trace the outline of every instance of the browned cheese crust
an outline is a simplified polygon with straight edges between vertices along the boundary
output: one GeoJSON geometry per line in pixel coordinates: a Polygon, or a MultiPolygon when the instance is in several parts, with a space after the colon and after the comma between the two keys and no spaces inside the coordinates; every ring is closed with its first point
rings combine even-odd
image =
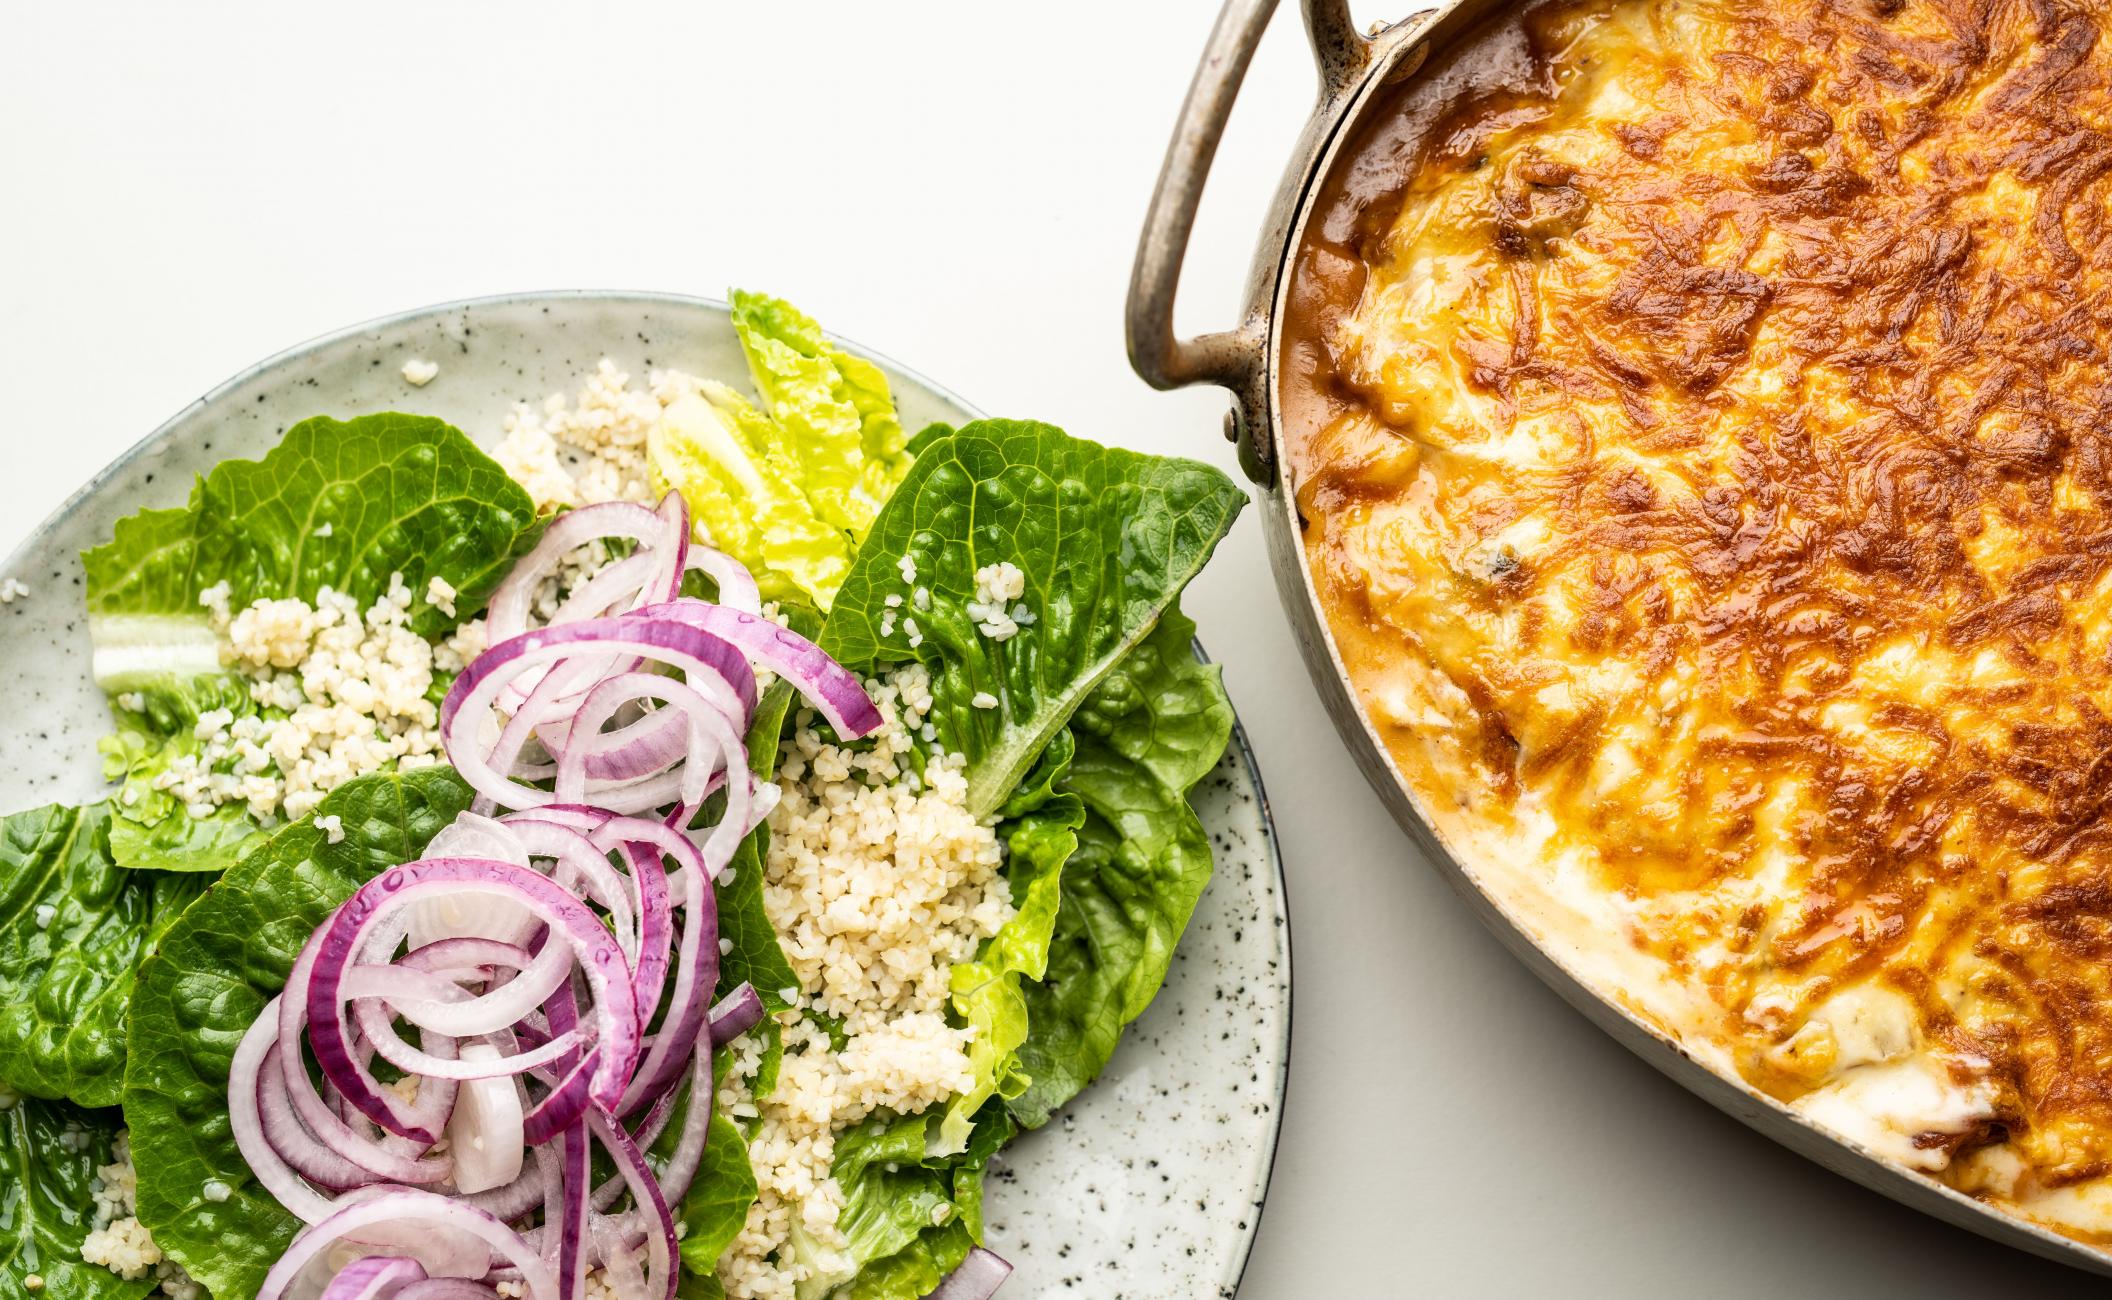
{"type": "Polygon", "coordinates": [[[1674,1031],[1718,1044],[1752,1084],[1793,1102],[1884,1056],[1816,1012],[1855,987],[1910,1009],[1913,1053],[1975,1106],[1906,1136],[1953,1182],[2018,1204],[2112,1172],[2112,874],[2112,294],[2112,48],[2103,7],[2052,0],[1640,0],[1543,6],[1499,20],[1384,106],[1323,195],[1297,268],[1284,352],[1290,467],[1313,577],[1360,694],[1442,831],[1511,844],[1526,875],[1568,862],[1620,910],[1627,944],[1710,1008],[1674,1031]]]}

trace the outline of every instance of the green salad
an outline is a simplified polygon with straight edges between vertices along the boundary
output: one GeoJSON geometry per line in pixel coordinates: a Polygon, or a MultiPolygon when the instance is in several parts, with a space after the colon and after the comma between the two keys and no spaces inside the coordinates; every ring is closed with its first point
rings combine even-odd
{"type": "Polygon", "coordinates": [[[992,1157],[1092,1083],[1159,989],[1213,866],[1189,793],[1225,754],[1233,713],[1178,601],[1244,503],[1210,466],[1118,450],[1016,419],[904,430],[885,376],[781,300],[733,295],[748,376],[627,375],[607,361],[571,396],[507,413],[488,451],[439,419],[396,413],[298,423],[262,459],[219,464],[177,509],[140,511],[84,556],[94,675],[113,703],[103,801],[0,818],[0,1294],[99,1297],[859,1297],[987,1297],[1009,1269],[983,1247],[984,1173],[992,1157]]]}

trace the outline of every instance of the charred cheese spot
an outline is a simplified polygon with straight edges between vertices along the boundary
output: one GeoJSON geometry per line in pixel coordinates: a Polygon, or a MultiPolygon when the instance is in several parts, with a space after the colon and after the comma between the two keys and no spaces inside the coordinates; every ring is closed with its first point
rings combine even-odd
{"type": "Polygon", "coordinates": [[[1636,1],[1544,4],[1498,19],[1399,93],[1325,190],[1300,261],[1287,344],[1320,363],[1285,371],[1291,474],[1313,577],[1357,688],[1440,832],[1473,849],[1486,880],[1579,962],[1612,952],[1615,994],[1756,1085],[1892,1157],[2085,1238],[2112,1242],[2112,319],[2112,51],[2098,11],[2078,3],[1636,1]]]}

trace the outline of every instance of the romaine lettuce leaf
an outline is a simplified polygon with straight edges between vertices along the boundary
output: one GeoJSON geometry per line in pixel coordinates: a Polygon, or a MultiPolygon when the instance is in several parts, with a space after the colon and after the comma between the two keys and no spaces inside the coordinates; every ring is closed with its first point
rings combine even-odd
{"type": "Polygon", "coordinates": [[[963,1176],[972,1181],[977,1215],[980,1209],[980,1169],[956,1162],[926,1162],[926,1117],[880,1113],[837,1136],[831,1174],[843,1191],[844,1203],[837,1225],[846,1242],[841,1250],[820,1246],[795,1223],[788,1250],[813,1272],[797,1287],[800,1300],[829,1296],[879,1300],[913,1300],[930,1292],[975,1243],[965,1223],[955,1187],[963,1176]]]}
{"type": "Polygon", "coordinates": [[[928,444],[879,517],[839,592],[821,646],[854,670],[915,659],[930,667],[939,743],[967,757],[970,811],[983,816],[999,811],[1085,697],[1152,628],[1165,608],[1206,560],[1246,500],[1229,478],[1207,464],[1107,448],[1031,421],[981,420],[928,444]],[[1025,573],[1024,607],[1034,620],[1003,641],[984,634],[969,605],[977,599],[977,571],[1007,561],[1025,573]]]}
{"type": "Polygon", "coordinates": [[[840,1142],[835,1176],[860,1182],[859,1215],[848,1198],[844,1218],[863,1240],[847,1295],[922,1296],[980,1237],[980,1165],[1014,1130],[1012,1105],[1035,1122],[1100,1070],[1118,1035],[1158,988],[1170,952],[1210,871],[1207,841],[1187,838],[1186,767],[1222,753],[1230,714],[1213,674],[1192,661],[1193,626],[1173,604],[1245,503],[1228,478],[1206,465],[1105,448],[1040,424],[981,421],[919,440],[916,462],[877,519],[838,596],[820,644],[856,671],[916,659],[931,671],[938,744],[966,755],[971,811],[1001,818],[1015,917],[952,975],[953,1017],[977,1031],[970,1053],[974,1083],[930,1123],[901,1124],[887,1139],[907,1151],[922,1140],[926,1165],[880,1178],[847,1167],[840,1142]],[[1118,890],[1126,913],[1113,969],[1078,991],[1117,997],[1103,1025],[1089,1000],[1049,1003],[1037,981],[1089,960],[1090,931],[1062,915],[1105,892],[1094,861],[1075,891],[1069,879],[1082,832],[1116,813],[1133,802],[1100,772],[1110,760],[1134,771],[1154,795],[1156,823],[1124,827],[1166,870],[1118,890]],[[1023,571],[1026,590],[1009,639],[985,635],[977,571],[1004,561],[1023,571]],[[936,1229],[922,1216],[943,1193],[958,1215],[936,1229]],[[952,1184],[934,1187],[932,1167],[951,1170],[952,1184]],[[1176,710],[1201,710],[1201,720],[1177,721],[1176,710]]]}
{"type": "Polygon", "coordinates": [[[262,833],[244,804],[225,804],[206,817],[193,817],[173,794],[155,782],[177,759],[195,757],[203,747],[193,730],[201,713],[220,707],[239,719],[259,712],[243,680],[218,672],[187,677],[167,673],[133,683],[123,697],[140,708],[119,705],[114,711],[117,730],[99,741],[106,778],[119,783],[110,830],[111,854],[117,862],[130,868],[188,872],[219,872],[234,862],[262,833]]]}
{"type": "Polygon", "coordinates": [[[876,365],[831,346],[815,322],[787,302],[735,289],[731,294],[732,319],[756,386],[800,466],[805,492],[820,517],[862,541],[880,507],[909,468],[905,439],[885,376],[876,365]]]}
{"type": "Polygon", "coordinates": [[[80,809],[52,805],[0,818],[0,1086],[18,1093],[103,1108],[119,1103],[126,1050],[126,1013],[139,965],[160,933],[204,887],[197,877],[128,872],[112,862],[108,840],[112,817],[100,803],[80,809]]]}
{"type": "MultiPolygon", "coordinates": [[[[1030,1013],[1022,983],[1044,978],[1059,908],[1063,867],[1074,851],[1086,811],[1077,794],[1047,794],[1037,806],[1002,825],[1007,847],[1006,874],[1016,915],[984,944],[974,961],[956,964],[950,975],[950,1003],[960,1022],[977,1030],[968,1052],[975,1083],[950,1101],[931,1140],[931,1156],[959,1153],[968,1146],[977,1113],[991,1097],[1016,1098],[1032,1081],[1016,1055],[1029,1035],[1030,1013]]],[[[1050,765],[1057,779],[1068,770],[1071,748],[1069,732],[1059,733],[1061,763],[1050,765]]]]}
{"type": "Polygon", "coordinates": [[[415,859],[434,835],[471,804],[472,791],[449,767],[369,774],[344,784],[321,801],[316,815],[339,817],[343,838],[335,844],[309,818],[280,828],[250,852],[166,931],[155,954],[142,965],[132,1003],[123,1098],[139,1180],[139,1215],[163,1250],[217,1296],[251,1296],[300,1225],[254,1180],[231,1135],[225,1086],[234,1049],[264,1004],[281,990],[293,962],[315,927],[363,882],[388,867],[415,859]],[[206,1201],[200,1190],[215,1178],[234,1190],[224,1202],[206,1201]]]}
{"type": "Polygon", "coordinates": [[[828,609],[880,504],[908,470],[911,458],[885,376],[877,366],[832,346],[813,321],[783,301],[735,289],[732,294],[732,321],[765,408],[760,410],[725,384],[710,382],[670,405],[648,439],[648,464],[656,490],[678,489],[689,504],[702,536],[747,564],[768,598],[798,597],[828,609]]]}
{"type": "Polygon", "coordinates": [[[59,1300],[137,1300],[157,1286],[152,1272],[132,1282],[82,1260],[79,1253],[93,1222],[96,1168],[112,1162],[112,1146],[119,1124],[114,1110],[85,1110],[68,1104],[25,1099],[0,1110],[0,1296],[49,1296],[59,1300]],[[35,1290],[27,1282],[32,1276],[41,1279],[35,1290]]]}
{"type": "Polygon", "coordinates": [[[655,491],[679,490],[704,536],[751,568],[766,599],[801,597],[826,607],[849,569],[851,542],[844,529],[819,517],[803,490],[801,472],[786,445],[786,434],[766,415],[724,384],[706,383],[700,396],[686,396],[669,405],[648,437],[648,465],[655,491]]]}
{"type": "Polygon", "coordinates": [[[121,865],[177,870],[220,870],[232,864],[260,827],[239,807],[195,820],[152,782],[176,757],[197,750],[189,729],[210,706],[254,713],[242,682],[220,670],[217,637],[200,595],[224,581],[232,611],[267,596],[313,600],[325,585],[370,605],[399,573],[413,595],[412,627],[432,638],[474,614],[535,535],[534,507],[526,492],[464,435],[437,419],[390,413],[342,421],[319,416],[296,425],[260,461],[226,460],[197,482],[185,508],[145,511],[117,522],[111,542],[84,553],[94,677],[109,692],[138,694],[141,710],[120,712],[121,733],[106,747],[107,763],[130,792],[115,807],[122,824],[112,835],[113,852],[121,865]],[[430,578],[441,577],[455,590],[452,615],[425,600],[430,578]]]}
{"type": "Polygon", "coordinates": [[[1075,851],[1061,869],[1061,902],[1050,946],[1045,980],[1022,984],[1031,1029],[1017,1056],[1031,1082],[1007,1105],[1024,1127],[1037,1127],[1104,1069],[1125,1027],[1147,1007],[1163,983],[1174,950],[1212,873],[1209,840],[1186,795],[1222,758],[1234,718],[1217,667],[1197,662],[1190,648],[1195,626],[1176,608],[1094,693],[1072,723],[1078,749],[1059,788],[1081,800],[1086,811],[1075,851]]]}
{"type": "Polygon", "coordinates": [[[434,638],[477,609],[503,577],[534,525],[534,507],[526,492],[461,433],[438,419],[387,412],[344,421],[319,416],[296,424],[260,461],[226,460],[197,482],[186,508],[145,512],[117,522],[112,542],[85,552],[88,609],[98,650],[97,680],[107,686],[128,684],[123,619],[167,619],[212,630],[198,597],[211,585],[227,582],[230,608],[239,610],[260,597],[296,597],[311,601],[324,585],[370,604],[398,573],[417,598],[411,625],[421,635],[434,638]],[[428,581],[437,575],[454,587],[458,615],[447,614],[423,600],[428,581]]]}

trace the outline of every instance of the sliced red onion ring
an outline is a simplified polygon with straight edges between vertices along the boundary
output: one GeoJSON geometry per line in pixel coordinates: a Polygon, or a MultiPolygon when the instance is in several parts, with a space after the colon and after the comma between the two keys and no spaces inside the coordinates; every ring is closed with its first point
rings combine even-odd
{"type": "Polygon", "coordinates": [[[883,721],[859,679],[805,638],[758,615],[691,599],[642,608],[625,617],[636,620],[674,620],[710,633],[740,648],[746,655],[792,683],[844,739],[857,739],[877,729],[883,721]]]}
{"type": "Polygon", "coordinates": [[[459,1278],[437,1278],[412,1284],[397,1293],[394,1300],[499,1300],[499,1291],[483,1283],[459,1278]]]}
{"type": "Polygon", "coordinates": [[[717,587],[717,604],[759,616],[762,611],[762,600],[758,586],[752,574],[735,558],[710,547],[692,542],[687,555],[687,569],[704,573],[717,587]]]}
{"type": "Polygon", "coordinates": [[[641,940],[634,890],[586,835],[559,823],[538,819],[524,819],[505,823],[534,857],[551,858],[557,866],[549,873],[556,882],[606,910],[627,959],[635,961],[641,940]]]}
{"type": "Polygon", "coordinates": [[[754,1027],[762,1018],[765,1009],[761,997],[749,982],[744,981],[709,1011],[709,1020],[713,1048],[722,1046],[754,1027]]]}
{"type": "Polygon", "coordinates": [[[469,1059],[444,1057],[427,1053],[404,1040],[388,1021],[388,1013],[377,1000],[367,999],[353,1004],[362,1034],[382,1058],[401,1071],[431,1079],[460,1082],[499,1079],[526,1074],[571,1058],[585,1042],[588,1035],[578,1029],[524,1051],[469,1059]]]}
{"type": "Polygon", "coordinates": [[[714,700],[683,682],[654,673],[634,672],[606,676],[590,691],[571,719],[575,739],[557,757],[554,787],[557,803],[585,803],[593,765],[597,759],[606,775],[599,783],[598,806],[614,807],[604,796],[613,794],[620,801],[628,788],[642,783],[677,761],[683,762],[682,802],[700,803],[713,773],[746,762],[741,743],[747,717],[729,711],[725,699],[714,700]],[[646,699],[663,705],[624,731],[605,735],[603,728],[619,711],[646,699]]]}
{"type": "Polygon", "coordinates": [[[563,945],[547,945],[531,959],[518,948],[509,949],[517,955],[495,965],[519,971],[520,975],[487,993],[471,996],[451,980],[432,975],[420,968],[422,959],[439,945],[414,950],[399,963],[386,965],[363,963],[346,970],[340,992],[348,1000],[386,999],[393,1010],[419,1028],[456,1037],[484,1034],[510,1027],[553,994],[569,974],[570,957],[563,945]]]}
{"type": "Polygon", "coordinates": [[[270,1040],[256,1071],[254,1087],[238,1095],[231,1090],[236,1086],[231,1073],[230,1114],[246,1116],[239,1128],[249,1125],[248,1115],[256,1115],[265,1144],[295,1172],[315,1186],[337,1193],[385,1181],[373,1168],[353,1162],[317,1139],[302,1126],[294,1109],[278,1059],[281,1046],[276,1040],[276,1024],[268,1025],[270,1040]]]}
{"type": "Polygon", "coordinates": [[[551,1270],[517,1233],[491,1214],[442,1195],[408,1189],[383,1190],[338,1210],[296,1236],[286,1252],[268,1273],[255,1300],[281,1300],[306,1267],[339,1240],[368,1241],[378,1236],[404,1236],[406,1228],[430,1233],[445,1230],[481,1241],[493,1255],[520,1272],[530,1297],[541,1300],[560,1294],[551,1270]]]}
{"type": "MultiPolygon", "coordinates": [[[[598,540],[623,539],[644,548],[612,568],[627,566],[626,577],[633,579],[626,592],[615,583],[603,584],[594,593],[594,605],[580,599],[570,622],[618,610],[626,600],[666,591],[668,600],[679,588],[680,575],[687,563],[687,522],[630,502],[606,502],[574,509],[557,516],[546,528],[536,547],[518,562],[493,595],[486,616],[494,642],[528,630],[534,597],[570,552],[598,540]],[[642,556],[646,563],[630,564],[642,556]]],[[[572,595],[577,599],[596,586],[591,580],[572,595]]],[[[678,494],[672,494],[676,509],[682,509],[678,494]]]]}
{"type": "Polygon", "coordinates": [[[973,1248],[958,1267],[943,1280],[938,1287],[926,1296],[924,1300],[989,1300],[1013,1271],[1009,1262],[979,1246],[973,1248]]]}
{"type": "MultiPolygon", "coordinates": [[[[715,880],[722,867],[711,866],[696,843],[680,830],[649,818],[616,815],[604,809],[581,805],[550,804],[509,816],[509,821],[533,818],[553,820],[588,834],[597,847],[613,849],[616,844],[627,842],[648,845],[683,864],[681,870],[696,869],[707,879],[715,880]]],[[[670,874],[669,885],[676,897],[685,895],[680,870],[670,874]]]]}
{"type": "Polygon", "coordinates": [[[658,1007],[668,969],[673,957],[674,927],[667,875],[659,854],[650,847],[627,842],[621,845],[621,853],[629,867],[636,894],[640,924],[639,951],[634,955],[633,984],[641,1035],[648,1029],[654,1010],[658,1007]]]}
{"type": "Polygon", "coordinates": [[[412,1283],[427,1280],[426,1270],[417,1260],[406,1257],[376,1255],[354,1260],[339,1271],[322,1292],[318,1300],[384,1300],[399,1295],[404,1287],[412,1283]]]}
{"type": "MultiPolygon", "coordinates": [[[[679,1279],[677,1265],[679,1242],[674,1220],[658,1179],[628,1133],[604,1110],[590,1111],[587,1123],[594,1136],[614,1160],[636,1203],[649,1211],[645,1240],[647,1259],[647,1293],[674,1300],[679,1279]]],[[[709,1093],[699,1100],[708,1112],[709,1093]]]]}
{"type": "Polygon", "coordinates": [[[230,1126],[237,1146],[258,1182],[289,1212],[311,1225],[329,1216],[332,1203],[305,1183],[268,1140],[258,1106],[261,1071],[278,1044],[275,999],[251,1026],[238,1045],[231,1064],[229,1083],[230,1126]]]}
{"type": "Polygon", "coordinates": [[[620,1115],[628,1115],[647,1105],[677,1081],[706,1026],[708,1000],[719,979],[718,922],[715,900],[703,876],[693,871],[686,874],[681,902],[684,916],[676,964],[676,976],[660,1034],[656,1035],[618,1105],[610,1108],[620,1115]]]}
{"type": "Polygon", "coordinates": [[[557,1253],[560,1300],[584,1300],[588,1259],[587,1226],[591,1172],[588,1132],[585,1122],[566,1128],[561,1139],[562,1149],[564,1199],[558,1225],[557,1253]]]}
{"type": "MultiPolygon", "coordinates": [[[[281,1070],[302,1122],[323,1141],[358,1163],[373,1165],[391,1154],[352,1128],[320,1098],[310,1083],[297,1050],[308,1022],[312,979],[327,926],[313,934],[291,971],[285,993],[279,999],[279,1041],[288,1046],[280,1055],[281,1070]]],[[[434,1090],[421,1089],[419,1103],[407,1103],[392,1092],[376,1092],[370,1104],[388,1116],[384,1120],[365,1107],[358,1109],[387,1131],[411,1138],[423,1148],[433,1144],[452,1098],[451,1085],[436,1085],[434,1090]]],[[[344,1094],[344,1086],[325,1068],[325,1080],[344,1094]]],[[[391,1175],[391,1181],[428,1182],[418,1177],[400,1178],[391,1175]]],[[[356,1070],[364,1072],[364,1059],[354,1059],[356,1070]]],[[[437,1039],[430,1046],[438,1049],[445,1040],[437,1039]]]]}

